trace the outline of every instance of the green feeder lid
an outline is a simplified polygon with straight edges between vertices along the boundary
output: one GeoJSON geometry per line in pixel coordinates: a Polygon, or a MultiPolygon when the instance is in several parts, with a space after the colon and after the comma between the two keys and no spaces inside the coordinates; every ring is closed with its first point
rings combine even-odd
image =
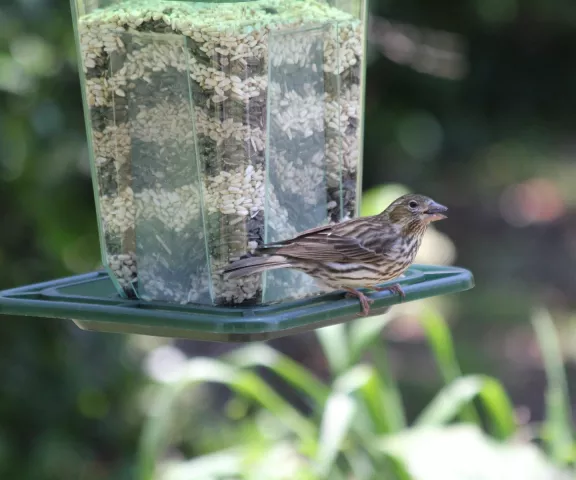
{"type": "MultiPolygon", "coordinates": [[[[69,319],[85,330],[188,338],[200,340],[235,342],[261,341],[311,330],[355,319],[361,310],[358,299],[346,298],[339,292],[322,295],[307,299],[270,305],[247,307],[223,307],[199,305],[181,305],[125,299],[118,295],[111,280],[103,270],[8,290],[0,291],[0,314],[7,314],[69,319]]],[[[473,276],[469,271],[456,267],[416,265],[410,268],[404,277],[395,282],[400,284],[406,295],[404,302],[467,290],[474,286],[473,276]]],[[[400,296],[384,290],[367,295],[375,301],[371,306],[370,316],[386,313],[392,305],[402,302],[400,296]]]]}

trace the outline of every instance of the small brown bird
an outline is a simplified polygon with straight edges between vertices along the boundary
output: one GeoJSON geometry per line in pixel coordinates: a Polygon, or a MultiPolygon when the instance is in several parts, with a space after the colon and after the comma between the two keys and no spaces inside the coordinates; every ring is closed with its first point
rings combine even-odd
{"type": "Polygon", "coordinates": [[[332,225],[327,225],[308,230],[291,239],[260,247],[256,252],[257,256],[239,260],[226,267],[223,273],[230,279],[274,269],[293,268],[302,271],[316,279],[320,284],[335,290],[344,290],[361,301],[363,315],[368,315],[372,301],[357,289],[366,288],[375,291],[389,290],[405,296],[399,284],[388,287],[377,287],[382,283],[398,278],[414,261],[426,229],[431,222],[444,219],[447,208],[422,195],[408,194],[398,198],[381,213],[373,216],[357,218],[332,225]]]}

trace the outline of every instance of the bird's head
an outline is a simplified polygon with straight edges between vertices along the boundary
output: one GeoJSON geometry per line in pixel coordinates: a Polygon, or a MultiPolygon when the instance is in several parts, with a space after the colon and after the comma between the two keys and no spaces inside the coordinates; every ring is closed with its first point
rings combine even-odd
{"type": "Polygon", "coordinates": [[[407,194],[396,199],[383,213],[389,218],[392,223],[399,225],[404,228],[407,227],[415,227],[419,229],[427,227],[429,223],[446,218],[445,214],[448,209],[444,206],[437,203],[430,198],[423,195],[413,194],[407,194]]]}

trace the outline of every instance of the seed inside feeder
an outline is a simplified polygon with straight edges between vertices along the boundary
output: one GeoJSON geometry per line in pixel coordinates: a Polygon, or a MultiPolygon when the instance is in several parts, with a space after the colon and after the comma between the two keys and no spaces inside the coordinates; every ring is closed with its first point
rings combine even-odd
{"type": "Polygon", "coordinates": [[[78,28],[91,133],[92,156],[98,177],[99,212],[109,267],[128,296],[179,303],[252,304],[304,297],[318,291],[311,279],[293,272],[277,272],[226,281],[218,272],[231,261],[251,254],[263,243],[285,239],[305,229],[352,217],[356,214],[357,176],[360,146],[362,22],[354,16],[322,2],[290,0],[263,0],[235,3],[198,3],[152,0],[113,3],[102,8],[85,5],[87,12],[79,17],[78,28]]]}

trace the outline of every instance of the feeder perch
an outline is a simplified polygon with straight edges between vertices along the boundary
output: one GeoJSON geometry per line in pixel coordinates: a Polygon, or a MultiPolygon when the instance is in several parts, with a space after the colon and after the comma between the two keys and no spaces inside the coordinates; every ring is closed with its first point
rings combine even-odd
{"type": "MultiPolygon", "coordinates": [[[[236,342],[261,341],[315,329],[357,318],[360,308],[358,300],[345,298],[342,293],[333,293],[311,298],[264,306],[246,307],[233,307],[190,305],[182,306],[177,304],[124,299],[119,296],[109,276],[101,271],[66,278],[0,292],[0,313],[61,318],[73,320],[81,329],[104,332],[131,333],[217,341],[236,342]]],[[[410,268],[400,283],[406,295],[404,302],[471,289],[473,285],[472,274],[461,268],[418,265],[410,268]]],[[[384,291],[369,295],[374,301],[371,307],[371,314],[382,314],[401,300],[397,295],[384,291]]]]}
{"type": "MultiPolygon", "coordinates": [[[[361,177],[365,72],[366,8],[365,0],[252,0],[226,3],[153,0],[72,0],[84,109],[104,271],[1,292],[0,312],[71,319],[84,329],[231,341],[261,340],[349,320],[359,312],[359,303],[336,294],[323,294],[310,277],[293,270],[273,271],[237,279],[226,279],[219,273],[227,264],[252,253],[260,245],[287,239],[302,231],[331,222],[339,222],[358,215],[361,177]]],[[[463,290],[472,286],[471,273],[453,268],[416,266],[401,281],[408,300],[463,290]]],[[[381,313],[400,299],[386,292],[374,294],[373,314],[381,313]]]]}

